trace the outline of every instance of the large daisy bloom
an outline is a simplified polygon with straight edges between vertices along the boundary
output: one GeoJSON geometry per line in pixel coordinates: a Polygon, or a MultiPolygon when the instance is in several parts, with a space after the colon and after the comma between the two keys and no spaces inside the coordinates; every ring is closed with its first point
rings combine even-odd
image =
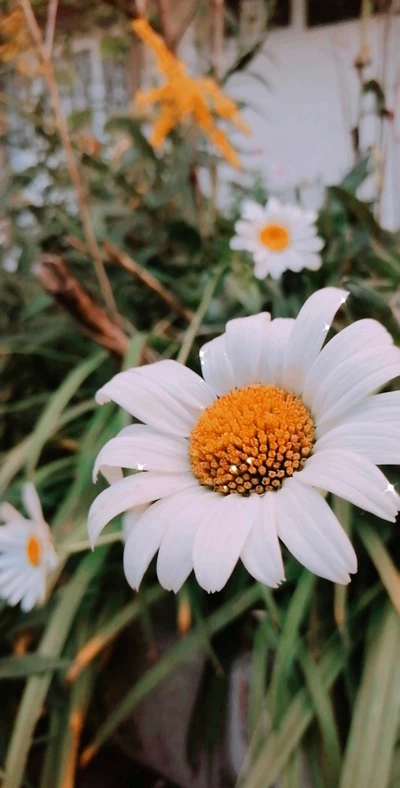
{"type": "Polygon", "coordinates": [[[230,240],[230,245],[233,250],[244,250],[252,254],[254,265],[254,273],[257,278],[262,279],[269,275],[274,279],[279,279],[283,272],[287,270],[298,272],[304,269],[317,270],[321,267],[322,261],[318,252],[324,247],[324,241],[318,236],[315,224],[317,217],[315,212],[302,209],[297,205],[283,204],[275,198],[270,198],[265,207],[251,200],[244,200],[242,207],[242,218],[235,225],[236,235],[230,240]]]}
{"type": "Polygon", "coordinates": [[[0,598],[5,599],[11,607],[21,602],[21,608],[25,613],[45,600],[48,574],[55,569],[58,563],[57,555],[52,542],[50,529],[44,519],[40,502],[36,489],[32,483],[26,483],[23,488],[22,499],[29,518],[27,519],[8,503],[0,504],[0,519],[4,524],[0,526],[0,598]]]}
{"type": "Polygon", "coordinates": [[[345,303],[348,292],[333,287],[317,291],[307,300],[296,319],[271,319],[268,312],[229,321],[224,334],[204,345],[200,353],[203,378],[173,360],[165,360],[116,374],[96,395],[99,405],[112,400],[141,422],[125,428],[102,448],[95,463],[94,477],[101,471],[111,485],[95,499],[89,512],[88,531],[93,545],[105,525],[114,517],[126,512],[124,566],[128,582],[137,589],[148,566],[158,550],[157,569],[160,584],[177,592],[193,569],[200,585],[210,593],[222,589],[240,558],[252,577],[272,588],[285,579],[279,539],[303,565],[316,574],[345,585],[357,568],[356,555],[347,536],[325,498],[324,492],[332,493],[392,523],[400,507],[400,497],[376,465],[400,462],[400,392],[372,394],[400,373],[400,352],[383,326],[373,319],[363,319],[344,329],[322,347],[336,311],[345,303]],[[124,478],[122,468],[137,471],[124,478]]]}

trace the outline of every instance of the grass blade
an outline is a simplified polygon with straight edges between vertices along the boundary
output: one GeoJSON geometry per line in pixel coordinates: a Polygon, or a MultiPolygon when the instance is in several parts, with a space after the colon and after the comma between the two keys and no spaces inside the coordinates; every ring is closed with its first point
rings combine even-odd
{"type": "MultiPolygon", "coordinates": [[[[60,655],[76,613],[88,586],[93,577],[97,574],[107,555],[107,550],[103,548],[93,553],[88,554],[81,562],[77,570],[65,588],[58,604],[51,617],[38,649],[37,653],[41,656],[46,656],[55,658],[60,655]]],[[[10,788],[20,788],[23,780],[26,761],[32,742],[34,732],[51,680],[51,673],[44,676],[38,676],[30,678],[26,686],[19,709],[8,750],[5,767],[6,779],[6,785],[10,788]]]]}
{"type": "Polygon", "coordinates": [[[363,524],[358,530],[359,535],[376,569],[392,603],[398,614],[400,614],[400,575],[382,541],[376,532],[369,525],[363,524]]]}
{"type": "Polygon", "coordinates": [[[269,710],[273,723],[277,726],[285,708],[285,700],[288,679],[293,662],[296,659],[299,627],[309,606],[310,599],[315,582],[315,576],[305,570],[301,576],[291,600],[285,617],[282,621],[282,629],[277,648],[273,672],[272,674],[269,695],[269,710]]]}
{"type": "Polygon", "coordinates": [[[387,788],[390,778],[392,759],[397,738],[400,712],[400,620],[395,610],[388,605],[386,612],[371,640],[367,655],[365,666],[353,716],[340,785],[340,788],[387,788]]]}
{"type": "Polygon", "coordinates": [[[42,413],[36,424],[34,432],[32,433],[26,465],[28,475],[32,474],[35,468],[43,447],[49,437],[54,429],[54,424],[58,422],[66,406],[76,392],[84,381],[101,363],[105,357],[105,353],[101,352],[80,364],[68,374],[61,385],[50,399],[48,404],[42,413]]]}

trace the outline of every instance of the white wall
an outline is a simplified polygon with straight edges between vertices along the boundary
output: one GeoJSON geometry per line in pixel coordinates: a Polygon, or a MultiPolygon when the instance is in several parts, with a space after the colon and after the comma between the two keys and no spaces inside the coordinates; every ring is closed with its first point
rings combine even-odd
{"type": "MultiPolygon", "coordinates": [[[[298,184],[303,184],[303,199],[310,204],[320,201],[323,195],[322,184],[338,183],[354,161],[350,132],[356,121],[359,96],[358,78],[354,63],[360,44],[359,22],[350,22],[305,29],[299,19],[296,26],[271,32],[262,51],[249,69],[269,82],[268,89],[249,74],[233,77],[229,84],[229,92],[255,109],[248,108],[244,113],[253,131],[251,139],[246,141],[239,133],[233,137],[240,149],[245,173],[251,169],[261,172],[272,191],[289,194],[298,184]]],[[[386,58],[384,57],[385,19],[381,16],[369,20],[368,38],[373,61],[364,76],[380,79],[387,61],[387,106],[398,111],[395,120],[390,126],[381,219],[388,229],[400,228],[400,116],[399,103],[400,81],[400,17],[393,17],[390,27],[386,58]]],[[[379,144],[378,123],[370,114],[363,122],[361,139],[363,149],[379,144]]],[[[372,179],[362,194],[366,198],[373,196],[376,183],[372,179]]],[[[364,102],[365,109],[371,108],[371,97],[364,102]]],[[[232,172],[224,176],[232,179],[232,172]]]]}

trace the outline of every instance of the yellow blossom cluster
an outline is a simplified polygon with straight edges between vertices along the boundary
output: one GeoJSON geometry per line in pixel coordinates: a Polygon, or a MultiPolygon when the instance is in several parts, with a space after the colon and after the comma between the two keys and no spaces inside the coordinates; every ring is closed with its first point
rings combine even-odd
{"type": "Polygon", "coordinates": [[[249,134],[250,130],[239,114],[237,106],[234,101],[224,94],[214,79],[208,77],[192,78],[187,74],[185,64],[169,50],[163,40],[143,18],[133,22],[133,29],[145,44],[151,48],[156,56],[158,69],[165,78],[165,83],[159,87],[144,92],[139,90],[135,98],[139,107],[158,102],[161,106],[159,115],[155,123],[150,143],[155,147],[159,147],[172,129],[187,119],[193,120],[218,149],[224,158],[235,167],[240,168],[240,160],[237,153],[230,143],[225,132],[217,127],[213,115],[232,122],[242,133],[249,134]]]}
{"type": "Polygon", "coordinates": [[[0,62],[7,63],[13,63],[19,72],[28,76],[35,76],[39,71],[38,64],[36,58],[31,58],[33,50],[31,38],[27,27],[24,13],[20,7],[17,7],[9,13],[0,16],[0,62]]]}

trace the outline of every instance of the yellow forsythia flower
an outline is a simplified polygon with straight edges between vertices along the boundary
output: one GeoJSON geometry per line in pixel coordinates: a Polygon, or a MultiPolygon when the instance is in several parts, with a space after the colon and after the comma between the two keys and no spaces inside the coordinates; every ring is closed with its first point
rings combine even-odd
{"type": "Polygon", "coordinates": [[[225,132],[217,127],[212,112],[220,118],[231,121],[242,133],[249,134],[250,130],[241,117],[235,102],[223,93],[215,80],[209,77],[192,78],[187,74],[185,64],[168,49],[163,40],[143,18],[133,22],[133,29],[146,45],[150,47],[156,56],[158,69],[166,79],[162,86],[146,91],[138,91],[136,98],[138,106],[160,103],[160,112],[154,126],[150,142],[155,147],[159,147],[173,128],[188,118],[192,119],[217,148],[225,159],[235,167],[240,168],[240,161],[237,153],[230,143],[225,132]]]}

